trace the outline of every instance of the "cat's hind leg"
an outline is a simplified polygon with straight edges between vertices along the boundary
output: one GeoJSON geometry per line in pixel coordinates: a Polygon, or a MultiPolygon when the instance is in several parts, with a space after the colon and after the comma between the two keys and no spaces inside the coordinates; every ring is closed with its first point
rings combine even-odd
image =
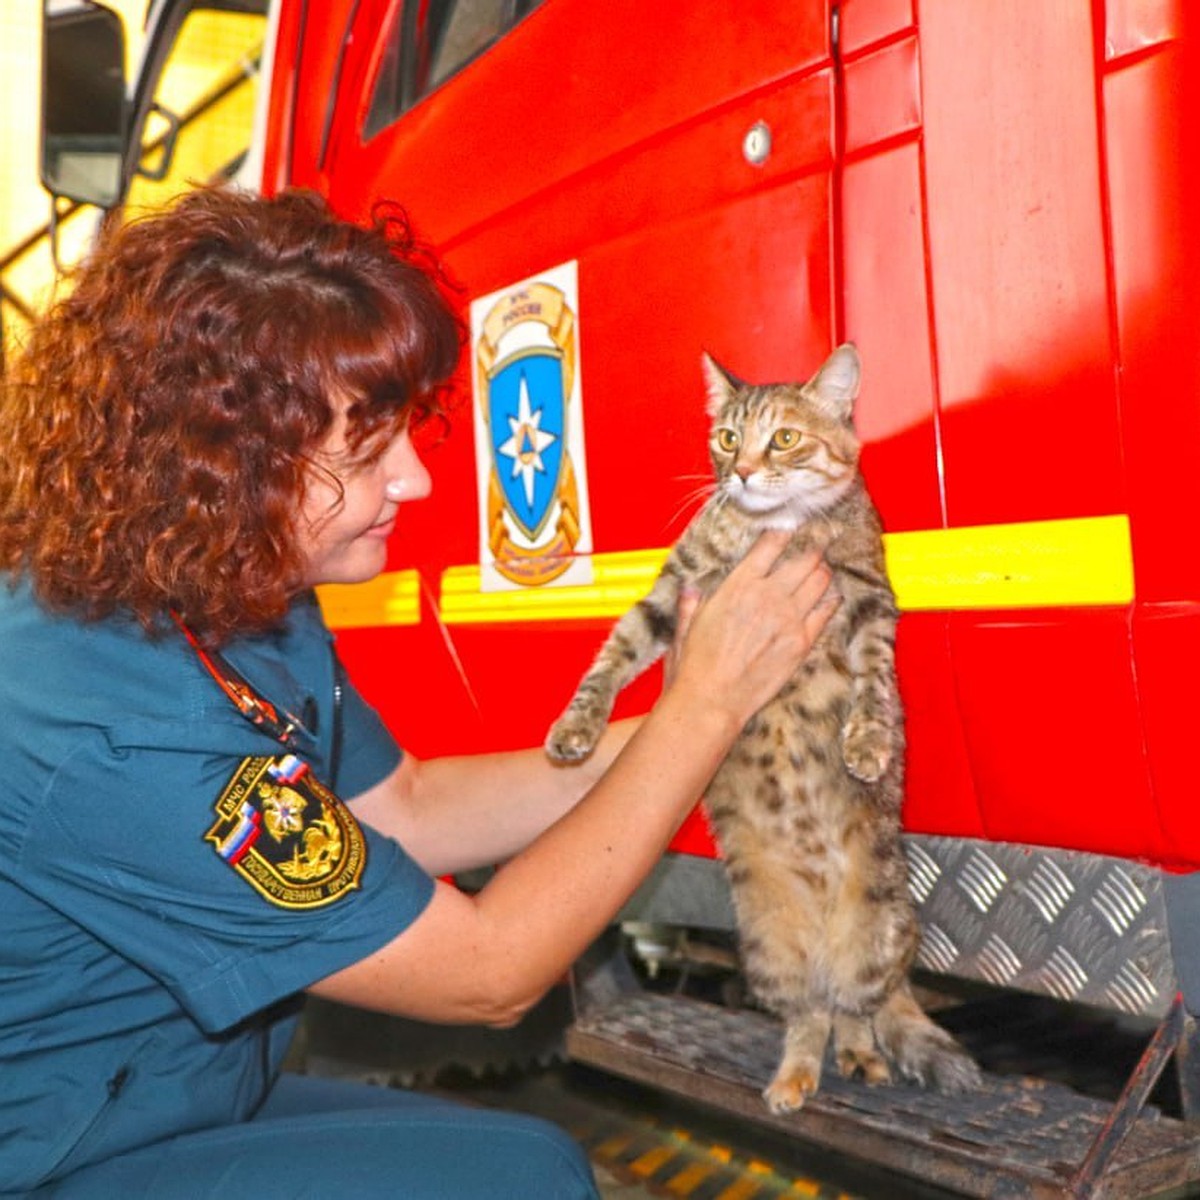
{"type": "Polygon", "coordinates": [[[798,1016],[789,1017],[785,1024],[783,1053],[775,1075],[764,1090],[763,1095],[771,1111],[779,1115],[798,1110],[819,1088],[824,1053],[833,1021],[828,1012],[815,1010],[798,1016]]]}
{"type": "Polygon", "coordinates": [[[824,1055],[832,1024],[830,1010],[814,997],[810,948],[819,944],[819,921],[813,917],[819,908],[794,871],[775,854],[761,852],[756,834],[735,823],[723,840],[738,918],[742,961],[753,992],[763,1006],[784,1022],[783,1050],[775,1075],[762,1093],[770,1110],[778,1114],[798,1110],[819,1086],[824,1055]]]}
{"type": "Polygon", "coordinates": [[[824,1056],[832,1025],[831,1012],[814,994],[811,948],[819,945],[820,922],[815,916],[821,906],[813,901],[814,880],[805,883],[797,869],[781,861],[777,853],[756,853],[751,849],[759,838],[736,825],[724,843],[739,923],[743,964],[753,991],[764,1007],[782,1020],[784,1026],[783,1051],[775,1075],[762,1093],[771,1112],[784,1113],[798,1109],[819,1087],[824,1056]]]}
{"type": "Polygon", "coordinates": [[[873,1023],[870,1017],[838,1012],[834,1017],[833,1026],[835,1045],[835,1062],[839,1074],[846,1078],[860,1077],[870,1086],[889,1082],[892,1077],[886,1059],[877,1048],[873,1023]]]}

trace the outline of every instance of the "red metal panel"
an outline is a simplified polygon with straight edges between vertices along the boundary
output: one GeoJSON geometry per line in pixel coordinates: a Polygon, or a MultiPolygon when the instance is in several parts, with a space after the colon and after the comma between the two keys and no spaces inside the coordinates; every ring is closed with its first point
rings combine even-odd
{"type": "MultiPolygon", "coordinates": [[[[888,531],[936,528],[944,524],[934,388],[920,150],[918,143],[920,83],[915,41],[907,39],[850,63],[845,74],[848,160],[842,182],[844,312],[847,336],[858,344],[864,359],[864,386],[854,420],[864,443],[862,469],[888,531]]],[[[978,837],[984,833],[963,736],[951,668],[945,618],[935,614],[908,614],[902,619],[897,640],[897,664],[909,735],[904,822],[910,830],[978,837]]]]}
{"type": "Polygon", "coordinates": [[[858,344],[864,361],[863,391],[856,407],[855,424],[864,443],[862,466],[869,488],[889,531],[937,528],[944,523],[941,498],[923,229],[918,146],[910,144],[846,165],[842,189],[844,224],[844,307],[847,336],[858,344]]]}
{"type": "Polygon", "coordinates": [[[1105,0],[1105,55],[1110,60],[1125,55],[1139,52],[1162,42],[1182,37],[1184,20],[1185,0],[1105,0]]]}
{"type": "Polygon", "coordinates": [[[702,808],[698,806],[684,822],[671,844],[670,849],[678,852],[713,858],[720,856],[713,831],[702,808]]]}
{"type": "Polygon", "coordinates": [[[896,658],[909,738],[906,767],[906,796],[903,814],[905,828],[914,832],[944,834],[978,838],[986,835],[963,733],[955,682],[950,662],[947,618],[940,614],[921,613],[903,616],[897,637],[896,658]]]}
{"type": "Polygon", "coordinates": [[[1168,864],[1193,867],[1200,861],[1200,815],[1197,802],[1197,750],[1196,672],[1200,662],[1200,611],[1195,604],[1145,606],[1136,613],[1133,630],[1139,692],[1141,697],[1147,756],[1167,849],[1163,852],[1168,864]]]}
{"type": "Polygon", "coordinates": [[[913,34],[900,41],[860,57],[846,65],[844,75],[846,123],[845,150],[847,155],[889,139],[916,132],[921,124],[920,80],[917,36],[913,34]]]}
{"type": "Polygon", "coordinates": [[[738,373],[753,379],[790,378],[813,369],[827,353],[831,338],[827,178],[804,179],[678,223],[648,227],[643,233],[598,247],[580,261],[581,352],[591,481],[592,509],[596,548],[603,551],[667,545],[679,535],[712,481],[700,353],[705,348],[738,373]],[[746,227],[757,230],[752,242],[740,236],[746,227]]]}
{"type": "MultiPolygon", "coordinates": [[[[608,623],[455,626],[442,631],[432,608],[425,603],[421,625],[407,628],[342,630],[337,636],[339,650],[355,683],[409,750],[421,757],[478,752],[509,747],[539,745],[563,708],[608,629],[608,623]],[[534,674],[530,664],[542,664],[534,674]]],[[[617,717],[647,711],[659,692],[662,680],[656,668],[630,687],[618,701],[617,717]]]]}
{"type": "Polygon", "coordinates": [[[267,139],[268,156],[264,164],[264,186],[270,191],[289,184],[325,191],[317,165],[331,105],[337,89],[337,78],[352,10],[361,29],[381,27],[388,0],[335,0],[306,0],[305,4],[284,5],[276,49],[276,78],[272,79],[271,132],[267,139]]]}
{"type": "MultiPolygon", "coordinates": [[[[333,197],[339,208],[362,214],[381,191],[401,195],[471,297],[573,257],[580,265],[580,349],[589,461],[603,465],[592,473],[595,546],[601,551],[663,545],[680,532],[688,498],[709,475],[700,352],[706,348],[750,378],[792,377],[820,362],[830,343],[829,184],[831,102],[825,26],[812,13],[799,22],[764,2],[751,5],[714,3],[606,13],[582,45],[576,8],[549,3],[482,59],[364,148],[341,139],[333,197]],[[775,132],[773,152],[762,166],[749,165],[741,152],[745,131],[761,120],[775,132]],[[721,62],[701,68],[711,47],[708,20],[723,26],[721,62]],[[482,186],[463,187],[463,160],[482,186]],[[499,111],[480,98],[501,96],[499,111]]],[[[476,559],[473,467],[468,440],[450,451],[438,488],[454,491],[453,511],[442,512],[462,562],[476,559]]],[[[427,546],[435,531],[420,525],[412,546],[427,546]]]]}
{"type": "MultiPolygon", "coordinates": [[[[826,70],[800,75],[706,113],[655,138],[620,147],[611,157],[551,188],[534,188],[538,177],[527,175],[503,185],[530,189],[521,203],[479,228],[470,223],[465,233],[448,234],[443,243],[472,290],[486,291],[513,278],[512,271],[585,255],[591,247],[629,236],[645,236],[670,223],[703,218],[746,195],[773,192],[782,195],[789,184],[806,175],[828,172],[832,157],[830,75],[826,70]],[[741,153],[744,134],[759,121],[773,130],[772,154],[763,166],[750,166],[741,153]]],[[[726,244],[732,259],[759,255],[753,244],[771,228],[755,223],[701,237],[726,244]]],[[[744,305],[768,312],[773,298],[738,287],[744,305]]],[[[395,142],[389,172],[405,160],[405,143],[395,142]]],[[[774,263],[777,274],[791,276],[790,255],[774,263]]],[[[558,151],[552,142],[541,147],[551,165],[558,151]]],[[[414,185],[424,210],[427,189],[423,181],[414,185]]],[[[827,291],[818,298],[822,313],[830,305],[827,291]]],[[[687,257],[673,266],[686,271],[687,257]]],[[[428,184],[430,189],[444,187],[444,182],[428,184]]],[[[734,311],[726,295],[724,310],[734,311]]],[[[822,235],[828,255],[828,234],[822,235]]],[[[731,274],[727,286],[739,281],[731,274]]]]}
{"type": "Polygon", "coordinates": [[[923,5],[920,17],[925,159],[948,517],[953,526],[1125,511],[1117,417],[1099,172],[1092,6],[1085,4],[939,4],[923,5]]]}
{"type": "MultiPolygon", "coordinates": [[[[614,157],[773,83],[828,61],[828,27],[823,5],[787,9],[769,0],[697,0],[693,3],[648,6],[633,0],[612,0],[600,10],[550,0],[467,69],[417,106],[390,134],[386,131],[360,152],[352,115],[361,98],[349,96],[339,103],[336,130],[344,208],[356,208],[355,192],[394,188],[413,207],[420,222],[442,246],[482,219],[500,218],[537,191],[554,188],[573,175],[612,167],[614,157]],[[419,147],[419,170],[406,171],[406,147],[419,147]],[[714,29],[720,29],[721,54],[713,53],[714,29]],[[464,186],[464,168],[477,186],[464,186]]],[[[693,166],[696,173],[720,168],[719,158],[693,166]]],[[[809,124],[796,122],[794,132],[806,136],[809,124]]],[[[686,187],[690,174],[670,177],[686,187]]]]}
{"type": "Polygon", "coordinates": [[[1200,356],[1194,351],[1200,337],[1200,124],[1199,47],[1194,43],[1172,45],[1109,75],[1104,83],[1108,177],[1110,186],[1113,258],[1127,461],[1130,478],[1130,511],[1140,601],[1200,600],[1200,559],[1182,530],[1194,530],[1200,521],[1200,356]]]}
{"type": "Polygon", "coordinates": [[[281,5],[270,77],[271,85],[265,129],[263,135],[261,179],[257,181],[264,194],[272,195],[288,184],[288,165],[292,155],[294,111],[294,103],[299,63],[295,53],[301,25],[301,9],[293,5],[281,5]]]}
{"type": "Polygon", "coordinates": [[[913,0],[844,0],[840,6],[841,18],[841,41],[843,52],[849,56],[869,45],[892,35],[900,30],[912,27],[914,23],[913,0]]]}
{"type": "Polygon", "coordinates": [[[996,839],[1159,859],[1166,849],[1151,790],[1130,653],[1130,616],[1126,610],[1097,609],[950,617],[952,658],[963,725],[987,835],[996,839]]]}

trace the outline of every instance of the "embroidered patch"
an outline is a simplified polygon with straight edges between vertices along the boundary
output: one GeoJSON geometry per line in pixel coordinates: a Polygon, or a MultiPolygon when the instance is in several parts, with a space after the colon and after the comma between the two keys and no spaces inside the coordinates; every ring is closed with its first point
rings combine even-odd
{"type": "Polygon", "coordinates": [[[245,758],[214,805],[218,818],[205,835],[219,856],[270,902],[289,909],[308,909],[330,904],[357,888],[367,858],[363,833],[345,804],[316,779],[307,764],[293,755],[245,758]]]}

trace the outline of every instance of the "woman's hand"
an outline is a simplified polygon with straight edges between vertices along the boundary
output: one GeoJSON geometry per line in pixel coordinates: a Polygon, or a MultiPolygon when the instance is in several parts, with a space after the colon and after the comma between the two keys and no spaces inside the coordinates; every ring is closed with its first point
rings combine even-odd
{"type": "Polygon", "coordinates": [[[841,600],[830,587],[831,572],[816,551],[789,558],[781,557],[791,537],[786,531],[770,531],[762,534],[744,558],[710,597],[701,602],[689,595],[681,596],[676,643],[667,659],[667,687],[694,690],[726,708],[739,727],[776,694],[798,668],[841,600]]]}

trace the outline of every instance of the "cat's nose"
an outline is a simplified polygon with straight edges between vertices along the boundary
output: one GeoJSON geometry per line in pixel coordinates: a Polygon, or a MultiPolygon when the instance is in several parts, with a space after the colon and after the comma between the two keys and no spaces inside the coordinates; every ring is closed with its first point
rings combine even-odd
{"type": "Polygon", "coordinates": [[[753,473],[753,468],[750,464],[742,463],[738,463],[735,467],[736,474],[741,478],[745,483],[753,473]]]}

